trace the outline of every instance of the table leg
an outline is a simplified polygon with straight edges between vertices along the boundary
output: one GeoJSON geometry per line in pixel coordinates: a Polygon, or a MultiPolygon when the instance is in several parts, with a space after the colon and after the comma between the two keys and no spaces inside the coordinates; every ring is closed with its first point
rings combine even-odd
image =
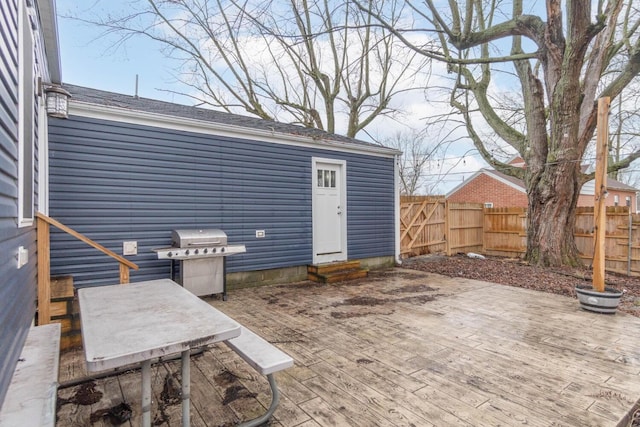
{"type": "Polygon", "coordinates": [[[151,425],[151,360],[146,361],[142,362],[142,427],[150,427],[151,425]]]}
{"type": "Polygon", "coordinates": [[[183,422],[182,423],[183,427],[190,427],[190,350],[186,350],[182,352],[182,418],[183,422]]]}

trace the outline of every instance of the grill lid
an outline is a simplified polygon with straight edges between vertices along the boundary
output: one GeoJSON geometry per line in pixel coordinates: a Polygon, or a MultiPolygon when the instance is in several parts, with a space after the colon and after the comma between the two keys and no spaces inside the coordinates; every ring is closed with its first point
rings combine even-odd
{"type": "Polygon", "coordinates": [[[180,248],[210,246],[221,246],[227,244],[227,236],[225,232],[219,229],[181,229],[181,230],[172,230],[172,246],[180,248]]]}

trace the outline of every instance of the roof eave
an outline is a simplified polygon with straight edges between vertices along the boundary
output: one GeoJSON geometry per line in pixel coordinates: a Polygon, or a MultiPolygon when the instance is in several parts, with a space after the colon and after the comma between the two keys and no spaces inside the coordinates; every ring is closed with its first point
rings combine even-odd
{"type": "Polygon", "coordinates": [[[397,156],[403,153],[399,150],[380,146],[351,144],[344,142],[327,139],[318,139],[307,136],[259,129],[177,116],[105,105],[74,100],[71,98],[69,105],[69,114],[86,117],[108,119],[124,122],[160,127],[196,133],[226,135],[251,139],[256,139],[269,142],[279,142],[294,145],[311,145],[318,149],[320,143],[322,148],[369,154],[387,157],[397,156]]]}
{"type": "Polygon", "coordinates": [[[59,50],[59,43],[55,0],[36,0],[38,8],[41,29],[44,42],[44,48],[47,59],[47,64],[51,83],[58,84],[62,84],[61,71],[61,60],[59,50]]]}

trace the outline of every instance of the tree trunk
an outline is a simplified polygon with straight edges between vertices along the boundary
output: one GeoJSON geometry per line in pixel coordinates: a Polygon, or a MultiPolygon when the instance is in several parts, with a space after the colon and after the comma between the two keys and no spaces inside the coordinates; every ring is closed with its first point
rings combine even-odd
{"type": "Polygon", "coordinates": [[[579,162],[568,162],[547,167],[538,180],[529,177],[536,182],[531,184],[528,191],[529,205],[527,223],[527,251],[525,257],[530,264],[542,266],[582,265],[574,239],[575,221],[575,215],[580,187],[578,182],[579,162]]]}

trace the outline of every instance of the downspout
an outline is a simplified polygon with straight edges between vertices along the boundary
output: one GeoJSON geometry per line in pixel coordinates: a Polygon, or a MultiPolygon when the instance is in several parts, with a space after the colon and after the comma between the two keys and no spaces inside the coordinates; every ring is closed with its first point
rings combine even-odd
{"type": "Polygon", "coordinates": [[[399,167],[399,158],[401,154],[394,154],[394,194],[395,218],[394,225],[395,233],[394,231],[395,239],[395,261],[398,266],[402,265],[401,255],[400,228],[400,190],[399,167]]]}

